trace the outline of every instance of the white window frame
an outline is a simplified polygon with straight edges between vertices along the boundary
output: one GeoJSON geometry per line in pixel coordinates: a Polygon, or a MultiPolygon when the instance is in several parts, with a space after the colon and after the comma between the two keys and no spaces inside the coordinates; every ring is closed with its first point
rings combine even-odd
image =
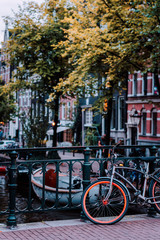
{"type": "Polygon", "coordinates": [[[68,121],[70,118],[71,104],[70,102],[67,102],[67,117],[68,121]]]}
{"type": "Polygon", "coordinates": [[[86,109],[85,114],[85,125],[89,126],[93,125],[92,124],[93,113],[92,110],[88,109],[86,109]]]}
{"type": "Polygon", "coordinates": [[[76,109],[76,105],[74,101],[72,104],[72,120],[76,119],[75,118],[76,109]]]}
{"type": "Polygon", "coordinates": [[[62,103],[62,120],[65,120],[65,116],[66,108],[66,104],[64,103],[62,103]]]}
{"type": "Polygon", "coordinates": [[[133,90],[132,94],[133,96],[137,96],[137,85],[138,73],[136,72],[134,72],[133,77],[133,89],[131,90],[133,90]],[[136,77],[136,82],[135,79],[135,75],[136,77]]]}

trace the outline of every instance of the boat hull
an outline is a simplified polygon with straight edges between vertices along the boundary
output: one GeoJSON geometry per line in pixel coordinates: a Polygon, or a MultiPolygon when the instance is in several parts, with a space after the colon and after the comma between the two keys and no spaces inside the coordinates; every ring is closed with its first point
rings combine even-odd
{"type": "MultiPolygon", "coordinates": [[[[44,185],[44,197],[45,201],[49,201],[55,203],[56,201],[61,205],[68,205],[70,201],[72,205],[80,205],[81,203],[81,198],[83,191],[82,184],[81,184],[79,189],[73,189],[69,190],[69,182],[66,181],[66,179],[70,180],[69,179],[67,176],[61,175],[59,177],[59,184],[58,182],[59,187],[58,189],[44,185]]],[[[41,169],[39,169],[34,172],[31,179],[32,183],[32,186],[35,193],[38,198],[41,199],[43,198],[43,191],[42,176],[40,176],[41,169]]]]}
{"type": "Polygon", "coordinates": [[[7,167],[5,166],[0,166],[0,173],[6,173],[7,171],[7,167]]]}

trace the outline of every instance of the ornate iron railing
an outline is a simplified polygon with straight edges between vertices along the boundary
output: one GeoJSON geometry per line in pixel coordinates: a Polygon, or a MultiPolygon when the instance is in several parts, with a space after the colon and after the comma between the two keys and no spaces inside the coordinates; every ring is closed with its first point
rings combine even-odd
{"type": "MultiPolygon", "coordinates": [[[[109,156],[100,158],[95,158],[95,153],[99,148],[104,149],[112,149],[113,146],[98,147],[96,146],[91,146],[89,147],[72,147],[50,148],[16,149],[10,149],[0,150],[0,153],[7,154],[6,161],[1,161],[0,166],[7,166],[8,190],[8,202],[9,200],[8,208],[4,209],[0,208],[0,215],[6,214],[8,215],[7,222],[7,226],[12,227],[17,225],[16,216],[19,213],[32,213],[44,211],[49,211],[57,209],[64,209],[81,208],[81,196],[83,191],[90,182],[98,177],[103,175],[104,169],[104,163],[110,159],[109,156]],[[20,181],[28,181],[27,197],[21,200],[21,204],[17,204],[16,199],[16,191],[18,182],[17,179],[20,181]],[[48,174],[48,169],[55,176],[54,186],[46,186],[46,171],[48,174]],[[63,152],[64,155],[68,150],[74,154],[69,156],[71,158],[61,159],[54,158],[59,152],[63,152]],[[82,153],[81,158],[77,159],[76,158],[77,151],[82,153]],[[22,155],[24,159],[19,159],[22,155]],[[23,179],[27,176],[27,180],[23,179]]],[[[157,148],[160,148],[160,145],[155,146],[145,145],[135,147],[149,149],[151,157],[157,153],[157,148]]],[[[118,149],[124,149],[125,156],[118,158],[124,160],[129,158],[126,153],[128,149],[132,149],[136,146],[119,146],[118,149]]],[[[83,218],[83,213],[81,217],[83,218]]]]}

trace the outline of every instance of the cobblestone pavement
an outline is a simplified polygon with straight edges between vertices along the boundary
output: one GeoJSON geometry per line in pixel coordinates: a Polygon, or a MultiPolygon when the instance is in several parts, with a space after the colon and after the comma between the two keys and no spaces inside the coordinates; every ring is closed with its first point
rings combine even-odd
{"type": "Polygon", "coordinates": [[[16,240],[49,240],[107,240],[155,240],[160,239],[160,218],[159,214],[156,218],[150,218],[145,215],[137,215],[135,216],[127,216],[120,222],[116,224],[112,225],[96,225],[89,222],[82,222],[79,220],[73,220],[59,221],[39,223],[21,224],[15,229],[8,229],[0,224],[0,240],[7,240],[9,239],[16,240]]]}

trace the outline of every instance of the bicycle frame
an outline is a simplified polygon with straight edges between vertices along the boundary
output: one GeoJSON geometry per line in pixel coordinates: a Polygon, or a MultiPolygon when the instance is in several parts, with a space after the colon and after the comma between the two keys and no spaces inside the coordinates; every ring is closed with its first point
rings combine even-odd
{"type": "MultiPolygon", "coordinates": [[[[115,164],[113,164],[111,176],[110,187],[107,196],[104,198],[107,199],[110,197],[112,190],[112,185],[114,178],[114,176],[118,176],[123,180],[135,191],[134,195],[137,196],[146,202],[147,200],[151,205],[152,203],[152,202],[148,200],[154,199],[152,198],[154,197],[145,197],[147,185],[147,181],[150,179],[152,179],[160,183],[160,179],[156,177],[156,174],[160,169],[155,170],[153,173],[149,174],[149,162],[147,162],[146,171],[144,172],[140,170],[135,168],[122,166],[118,166],[115,164]],[[129,170],[134,171],[143,175],[144,177],[144,184],[142,193],[141,195],[141,191],[136,188],[131,182],[122,175],[115,170],[118,169],[129,170]]],[[[160,201],[156,202],[159,203],[160,203],[160,201]]],[[[155,196],[154,198],[155,199],[155,196]]]]}

